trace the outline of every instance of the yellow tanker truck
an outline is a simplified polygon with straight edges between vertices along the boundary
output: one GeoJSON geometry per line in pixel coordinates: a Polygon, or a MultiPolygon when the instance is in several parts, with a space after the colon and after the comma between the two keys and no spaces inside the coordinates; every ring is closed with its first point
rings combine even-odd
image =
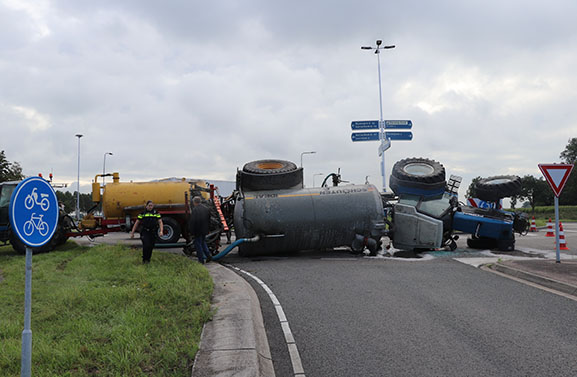
{"type": "Polygon", "coordinates": [[[216,212],[217,227],[219,232],[229,230],[224,219],[214,187],[201,180],[188,180],[184,179],[176,181],[134,182],[120,182],[119,172],[109,174],[96,174],[92,187],[92,199],[95,204],[93,210],[101,203],[102,215],[98,216],[90,213],[81,221],[76,231],[66,234],[70,237],[87,235],[96,236],[116,231],[129,231],[136,220],[137,215],[143,211],[148,200],[152,200],[155,204],[155,209],[161,214],[164,227],[164,234],[158,237],[158,243],[175,243],[182,237],[189,241],[187,222],[190,211],[189,203],[192,197],[198,195],[209,201],[216,212]],[[101,186],[97,179],[104,176],[113,176],[113,182],[101,186]]]}

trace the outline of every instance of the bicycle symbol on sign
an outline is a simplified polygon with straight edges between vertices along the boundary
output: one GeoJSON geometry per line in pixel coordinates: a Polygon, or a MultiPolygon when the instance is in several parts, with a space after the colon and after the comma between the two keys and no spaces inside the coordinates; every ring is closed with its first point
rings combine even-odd
{"type": "Polygon", "coordinates": [[[40,205],[43,211],[47,211],[49,208],[50,202],[49,204],[48,196],[50,195],[42,193],[40,195],[41,199],[39,202],[38,197],[37,188],[35,187],[30,194],[27,195],[24,202],[25,207],[29,210],[33,208],[35,204],[40,205]]]}
{"type": "Polygon", "coordinates": [[[30,220],[26,221],[24,224],[23,230],[26,236],[30,236],[34,231],[35,229],[38,230],[41,236],[45,236],[48,232],[49,228],[48,224],[43,220],[43,215],[35,216],[35,213],[32,213],[30,220]]]}

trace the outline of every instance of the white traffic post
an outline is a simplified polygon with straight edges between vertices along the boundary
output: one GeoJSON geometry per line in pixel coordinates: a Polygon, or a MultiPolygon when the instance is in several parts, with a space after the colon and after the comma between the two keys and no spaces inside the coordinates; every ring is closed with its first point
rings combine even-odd
{"type": "Polygon", "coordinates": [[[555,233],[556,255],[556,263],[560,263],[560,250],[559,229],[559,200],[558,196],[555,195],[554,199],[555,215],[555,233]]]}

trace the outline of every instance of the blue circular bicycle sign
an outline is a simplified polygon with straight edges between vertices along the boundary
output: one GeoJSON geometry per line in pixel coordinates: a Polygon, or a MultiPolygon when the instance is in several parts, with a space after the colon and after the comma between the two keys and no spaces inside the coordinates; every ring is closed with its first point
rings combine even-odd
{"type": "Polygon", "coordinates": [[[39,177],[30,177],[19,183],[11,197],[9,210],[10,222],[13,230],[24,243],[30,247],[38,247],[47,243],[52,237],[58,224],[59,211],[57,198],[53,189],[47,181],[39,177]]]}

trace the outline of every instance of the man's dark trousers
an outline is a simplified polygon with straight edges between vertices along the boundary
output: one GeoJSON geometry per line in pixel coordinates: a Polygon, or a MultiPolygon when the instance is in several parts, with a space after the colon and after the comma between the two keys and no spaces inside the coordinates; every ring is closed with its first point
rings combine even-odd
{"type": "Polygon", "coordinates": [[[205,240],[205,236],[203,235],[197,235],[194,239],[194,243],[197,256],[198,260],[200,263],[204,263],[207,259],[211,257],[211,255],[205,240]]]}

